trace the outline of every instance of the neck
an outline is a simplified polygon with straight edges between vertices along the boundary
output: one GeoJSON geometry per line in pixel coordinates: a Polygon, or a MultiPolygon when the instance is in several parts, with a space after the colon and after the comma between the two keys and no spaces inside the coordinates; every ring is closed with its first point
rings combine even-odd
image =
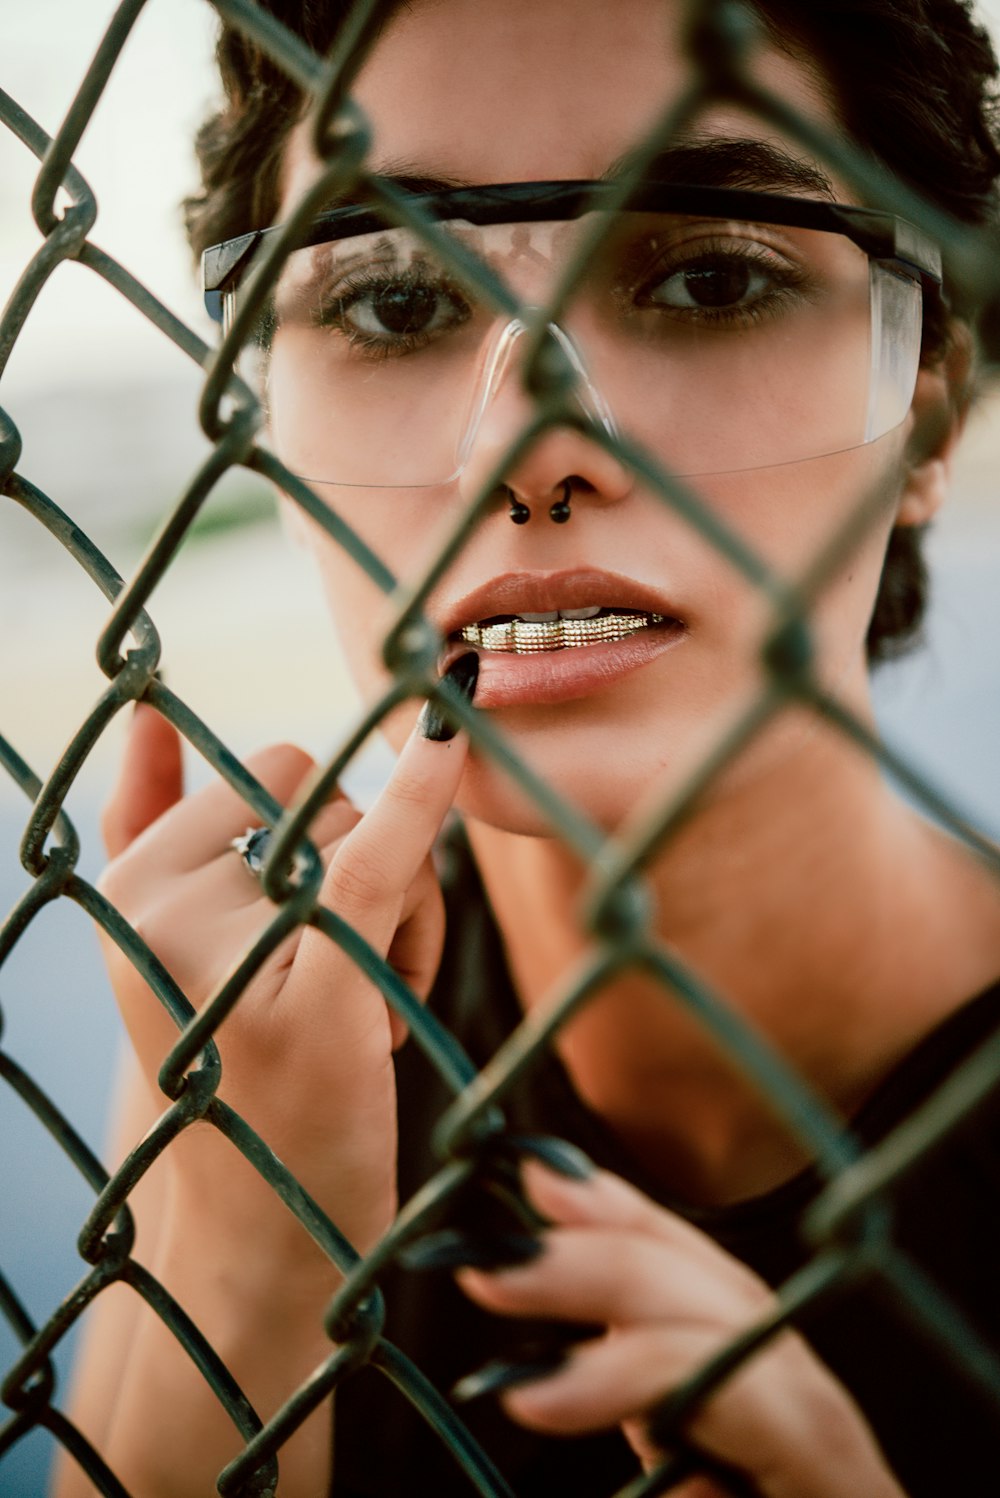
{"type": "MultiPolygon", "coordinates": [[[[659,936],[719,995],[754,1025],[837,1111],[849,1116],[915,1039],[970,993],[989,982],[1000,965],[1000,932],[995,912],[995,885],[958,848],[902,805],[884,784],[872,763],[831,731],[817,732],[805,752],[706,801],[647,869],[659,936]],[[956,964],[956,912],[967,926],[972,952],[956,964]]],[[[697,1201],[723,1201],[765,1190],[801,1167],[806,1157],[765,1103],[672,993],[646,975],[622,972],[560,1032],[556,1045],[583,1100],[598,1112],[664,1186],[697,1201]]],[[[526,1010],[551,1002],[590,943],[576,922],[587,871],[557,840],[523,837],[474,823],[470,837],[505,940],[516,987],[526,1010]]]]}

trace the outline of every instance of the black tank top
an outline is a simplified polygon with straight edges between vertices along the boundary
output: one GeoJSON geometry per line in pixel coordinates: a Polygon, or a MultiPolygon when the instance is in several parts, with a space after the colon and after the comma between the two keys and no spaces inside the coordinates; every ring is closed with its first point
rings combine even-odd
{"type": "MultiPolygon", "coordinates": [[[[909,1498],[1000,1495],[1000,1386],[993,1399],[959,1370],[939,1346],[911,1323],[893,1291],[876,1278],[853,1286],[812,1314],[800,1330],[862,1408],[909,1498]]],[[[1000,1088],[892,1190],[892,1240],[972,1325],[984,1343],[1000,1356],[1000,1088]]],[[[819,1177],[811,1168],[764,1195],[723,1208],[696,1211],[667,1199],[647,1182],[625,1149],[579,1099],[557,1058],[548,1055],[532,1068],[503,1106],[512,1131],[554,1134],[577,1143],[600,1165],[626,1177],[695,1224],[775,1287],[810,1257],[797,1232],[802,1213],[819,1189],[819,1177]]],[[[334,1498],[468,1498],[476,1489],[399,1390],[377,1369],[363,1368],[337,1390],[334,1498]]],[[[485,1063],[521,1019],[499,937],[464,837],[457,831],[445,846],[441,872],[448,910],[447,950],[429,1003],[479,1066],[485,1063]]],[[[403,1349],[442,1392],[493,1357],[514,1356],[539,1341],[539,1325],[487,1316],[457,1291],[448,1273],[409,1273],[393,1267],[380,1281],[386,1300],[385,1337],[403,1349]]],[[[573,1440],[541,1437],[509,1422],[491,1399],[461,1410],[462,1418],[520,1498],[607,1498],[639,1471],[636,1460],[618,1432],[573,1440]]],[[[1000,981],[953,1013],[892,1070],[852,1123],[855,1137],[870,1144],[905,1118],[968,1054],[1000,1028],[1000,981]]],[[[437,1169],[429,1142],[434,1123],[453,1098],[412,1040],[398,1054],[401,1202],[405,1202],[437,1169]]],[[[480,1210],[467,1203],[448,1217],[450,1224],[480,1210]]]]}

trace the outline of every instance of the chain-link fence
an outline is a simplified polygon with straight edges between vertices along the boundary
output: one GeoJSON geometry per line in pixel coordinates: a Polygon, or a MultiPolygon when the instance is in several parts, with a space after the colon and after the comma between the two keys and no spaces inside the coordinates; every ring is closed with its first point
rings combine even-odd
{"type": "MultiPolygon", "coordinates": [[[[20,507],[89,580],[109,606],[95,649],[107,683],[53,769],[26,764],[13,740],[0,739],[0,760],[26,800],[20,859],[32,882],[0,929],[0,964],[58,902],[73,902],[95,921],[135,967],[177,1027],[178,1039],[159,1070],[164,1110],[154,1130],[109,1174],[61,1106],[5,1051],[0,1054],[3,1082],[39,1120],[94,1194],[77,1242],[84,1270],[74,1291],[37,1324],[24,1308],[17,1286],[0,1277],[0,1303],[23,1351],[4,1373],[0,1457],[39,1426],[51,1432],[105,1494],[125,1489],[59,1407],[51,1357],[97,1297],[119,1282],[144,1301],[182,1344],[238,1430],[244,1448],[219,1477],[220,1492],[266,1494],[275,1489],[282,1446],[314,1409],[367,1364],[377,1369],[413,1403],[467,1475],[469,1490],[496,1496],[511,1489],[443,1396],[385,1336],[381,1283],[389,1264],[475,1180],[503,1186],[507,1103],[572,1015],[624,970],[639,968],[662,984],[664,1004],[683,1005],[735,1059],[817,1162],[823,1183],[803,1222],[811,1257],[778,1288],[776,1308],[675,1391],[656,1417],[664,1464],[621,1491],[631,1497],[668,1490],[705,1463],[684,1441],[691,1413],[789,1322],[798,1323],[862,1276],[874,1279],[932,1343],[944,1347],[963,1377],[1000,1403],[1000,1362],[921,1266],[894,1242],[885,1207],[936,1147],[992,1095],[1000,1072],[998,1039],[980,1045],[908,1118],[872,1148],[862,1149],[790,1066],[656,936],[643,871],[721,774],[789,703],[813,713],[881,763],[912,798],[997,873],[998,849],[822,682],[814,664],[813,604],[876,520],[878,498],[866,493],[796,576],[779,576],[697,492],[634,442],[581,413],[573,393],[578,374],[546,332],[602,245],[610,214],[584,235],[543,313],[523,306],[490,266],[458,251],[416,199],[368,173],[369,130],[349,91],[381,19],[379,5],[358,0],[333,57],[323,61],[249,0],[214,0],[220,16],[254,40],[315,101],[312,128],[325,168],[270,246],[246,305],[212,350],[93,241],[98,205],[72,159],[143,2],[124,0],[61,128],[52,139],[7,95],[0,96],[3,122],[40,162],[32,208],[43,239],[5,310],[0,337],[1,368],[54,271],[70,259],[105,281],[205,373],[199,419],[213,447],[128,580],[74,522],[71,496],[48,496],[31,482],[32,453],[22,453],[16,411],[0,411],[4,503],[20,507]],[[437,676],[440,641],[424,613],[428,599],[496,502],[497,486],[535,441],[554,426],[580,427],[759,591],[769,610],[762,688],[692,775],[637,827],[611,838],[530,769],[498,727],[437,676]],[[530,347],[523,360],[534,414],[468,504],[424,575],[397,583],[380,557],[260,440],[260,403],[232,369],[257,311],[319,206],[349,187],[351,196],[427,243],[460,282],[526,322],[530,347]],[[342,919],[316,902],[323,869],[308,840],[310,825],[358,751],[401,702],[436,697],[590,869],[585,921],[593,953],[585,971],[567,977],[557,1003],[513,1032],[481,1070],[386,962],[342,919]],[[160,678],[160,641],[151,597],[221,478],[242,467],[273,482],[390,599],[393,615],[383,651],[394,680],[285,812],[206,723],[160,678]],[[375,1250],[361,1257],[260,1136],[218,1096],[223,1072],[214,1036],[280,938],[307,921],[345,951],[383,993],[453,1098],[433,1133],[439,1168],[407,1203],[375,1250]],[[275,907],[273,922],[199,1012],[135,930],[77,869],[82,847],[64,805],[85,762],[119,713],[140,699],[152,705],[245,801],[251,818],[276,829],[262,883],[275,907]],[[345,1279],[324,1315],[330,1354],[264,1423],[258,1418],[209,1342],[160,1283],[135,1258],[130,1192],[180,1134],[201,1121],[222,1133],[275,1191],[345,1279]]],[[[988,311],[1000,284],[993,238],[932,208],[862,153],[849,150],[755,81],[755,32],[739,6],[700,0],[688,18],[689,80],[681,96],[670,100],[602,207],[628,206],[656,153],[714,99],[736,103],[835,171],[861,196],[918,225],[943,246],[947,273],[969,308],[988,311]]]]}

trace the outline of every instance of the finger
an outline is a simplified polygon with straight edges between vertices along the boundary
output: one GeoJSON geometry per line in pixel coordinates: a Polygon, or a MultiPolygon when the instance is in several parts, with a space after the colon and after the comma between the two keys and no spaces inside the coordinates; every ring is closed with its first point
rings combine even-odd
{"type": "MultiPolygon", "coordinates": [[[[395,773],[376,804],[339,846],[321,889],[319,902],[347,921],[379,954],[387,956],[398,928],[409,888],[428,858],[443,819],[454,798],[466,758],[464,742],[434,743],[413,737],[405,747],[395,773]]],[[[286,989],[287,998],[296,1002],[303,1028],[308,1010],[322,1030],[327,1025],[330,980],[343,959],[339,948],[323,931],[311,926],[305,930],[296,953],[292,983],[286,989]]],[[[358,989],[353,1021],[364,1030],[377,1021],[369,990],[358,989]]],[[[417,965],[415,941],[429,930],[412,919],[407,960],[411,968],[417,965]]],[[[391,1026],[391,1044],[401,1044],[405,1033],[396,1023],[391,1026]]],[[[348,1034],[344,1001],[338,1006],[342,1033],[348,1034]]],[[[439,936],[432,933],[435,949],[439,948],[439,936]]],[[[386,1009],[378,1007],[384,1025],[386,1009]]]]}
{"type": "Polygon", "coordinates": [[[102,816],[102,833],[109,857],[117,857],[147,828],[179,801],[183,794],[183,773],[180,735],[172,724],[147,703],[139,702],[134,708],[117,783],[102,816]]]}
{"type": "Polygon", "coordinates": [[[505,1409],[515,1420],[534,1429],[564,1435],[610,1428],[645,1413],[673,1387],[709,1357],[710,1345],[703,1332],[647,1323],[575,1346],[561,1367],[539,1379],[518,1385],[501,1396],[505,1409]]]}
{"type": "MultiPolygon", "coordinates": [[[[439,883],[430,860],[426,860],[404,903],[403,918],[389,948],[388,961],[419,999],[427,999],[440,964],[445,935],[445,906],[439,883]]],[[[389,1014],[392,1050],[398,1050],[408,1037],[409,1027],[404,1019],[391,1008],[389,1014]]]]}
{"type": "Polygon", "coordinates": [[[719,1270],[737,1284],[753,1278],[741,1263],[722,1251],[706,1234],[677,1214],[658,1205],[636,1187],[615,1174],[594,1168],[587,1179],[571,1178],[548,1167],[536,1159],[525,1157],[521,1163],[522,1180],[532,1202],[549,1221],[566,1225],[596,1225],[655,1238],[688,1254],[709,1253],[717,1258],[719,1270]]]}
{"type": "Polygon", "coordinates": [[[419,997],[426,998],[439,967],[445,932],[445,916],[444,901],[432,861],[426,859],[403,901],[400,923],[389,947],[388,961],[419,997]]]}
{"type": "MultiPolygon", "coordinates": [[[[175,979],[203,999],[242,961],[278,915],[278,907],[263,891],[258,875],[251,873],[229,845],[215,858],[176,880],[173,899],[157,898],[148,915],[138,917],[146,937],[166,962],[175,979]]],[[[359,813],[343,796],[319,810],[308,831],[324,867],[328,867],[343,836],[359,821],[359,813]]],[[[255,993],[264,1003],[275,996],[294,958],[304,927],[294,928],[268,956],[253,979],[255,993]]]]}
{"type": "MultiPolygon", "coordinates": [[[[211,991],[245,956],[276,917],[276,907],[228,847],[218,858],[185,876],[181,899],[162,908],[143,925],[148,939],[156,944],[176,980],[184,987],[197,984],[201,995],[211,991]]],[[[404,898],[400,924],[389,948],[388,960],[412,990],[421,998],[426,998],[439,965],[444,936],[444,905],[432,864],[428,858],[404,898]]],[[[308,829],[324,867],[328,869],[345,834],[360,821],[360,813],[344,798],[323,808],[308,829]]],[[[294,961],[306,928],[293,930],[267,958],[253,979],[255,998],[266,1004],[278,994],[294,961]]],[[[392,1047],[397,1050],[407,1038],[408,1029],[401,1017],[390,1011],[392,1047]]]]}
{"type": "Polygon", "coordinates": [[[720,1272],[723,1253],[705,1239],[693,1252],[643,1234],[598,1228],[558,1228],[544,1234],[544,1253],[526,1264],[492,1273],[469,1270],[459,1271],[459,1284],[478,1304],[503,1315],[548,1317],[621,1326],[661,1319],[696,1321],[700,1326],[744,1324],[768,1309],[772,1301],[766,1287],[747,1271],[738,1279],[720,1272]]]}
{"type": "MultiPolygon", "coordinates": [[[[261,820],[236,791],[220,778],[177,803],[129,847],[128,865],[121,870],[128,883],[143,882],[147,873],[159,888],[165,876],[188,873],[229,851],[230,840],[261,820]]],[[[314,764],[309,755],[293,745],[279,743],[256,752],[245,761],[246,769],[278,803],[287,804],[314,764]]],[[[232,868],[238,868],[235,855],[232,868]]]]}
{"type": "MultiPolygon", "coordinates": [[[[393,773],[374,805],[342,843],[333,861],[321,894],[321,901],[351,923],[372,944],[385,951],[397,928],[404,898],[429,856],[443,821],[454,800],[465,765],[468,745],[464,734],[443,742],[426,739],[416,727],[403,749],[393,773]]],[[[309,946],[322,951],[319,938],[309,946]]]]}
{"type": "MultiPolygon", "coordinates": [[[[324,869],[328,869],[342,840],[360,822],[361,814],[343,794],[338,792],[335,798],[315,813],[304,834],[304,838],[315,848],[324,869]]],[[[274,904],[264,890],[260,871],[251,869],[233,846],[233,839],[226,837],[227,829],[221,829],[216,839],[217,847],[216,857],[210,862],[223,868],[231,881],[234,890],[238,889],[245,897],[238,903],[245,905],[256,903],[266,915],[274,912],[274,904]]],[[[266,857],[269,849],[265,848],[262,856],[266,857]]]]}
{"type": "MultiPolygon", "coordinates": [[[[187,805],[174,807],[141,835],[103,872],[98,886],[111,903],[123,913],[175,978],[197,1002],[240,959],[275,916],[275,907],[230,844],[234,830],[242,830],[245,820],[220,826],[211,826],[210,807],[204,816],[213,856],[199,863],[176,829],[187,805]]],[[[360,814],[342,796],[320,809],[309,832],[328,844],[325,861],[331,860],[336,843],[357,821],[360,814]]],[[[265,781],[275,786],[282,773],[287,780],[296,774],[306,756],[283,747],[254,756],[250,764],[265,781]]],[[[205,792],[189,799],[205,807],[205,792]]],[[[108,959],[118,962],[109,947],[108,959]]]]}
{"type": "MultiPolygon", "coordinates": [[[[233,787],[219,778],[178,806],[171,817],[170,831],[186,854],[186,866],[193,868],[226,849],[230,840],[252,826],[260,826],[262,819],[233,787]]],[[[285,806],[293,799],[303,780],[314,769],[314,762],[307,752],[295,745],[284,743],[266,747],[249,756],[244,762],[246,769],[276,801],[285,806]]]]}
{"type": "MultiPolygon", "coordinates": [[[[166,896],[160,887],[151,888],[148,906],[133,899],[132,921],[168,968],[175,980],[200,1003],[246,956],[278,915],[278,906],[264,893],[258,876],[250,872],[236,852],[227,844],[216,857],[172,880],[166,896]]],[[[321,809],[310,826],[309,836],[316,844],[321,863],[328,868],[344,835],[359,821],[359,812],[343,797],[321,809]]],[[[255,993],[265,1004],[280,988],[283,975],[291,965],[304,928],[298,926],[270,953],[253,979],[255,993]]],[[[113,881],[135,884],[126,871],[113,881]]]]}
{"type": "MultiPolygon", "coordinates": [[[[692,1441],[720,1462],[755,1479],[762,1495],[818,1498],[834,1491],[816,1470],[815,1452],[820,1449],[848,1451],[868,1437],[850,1399],[795,1333],[786,1329],[728,1376],[685,1427],[692,1441]]],[[[508,1415],[532,1429],[568,1436],[623,1425],[645,1459],[655,1454],[643,1429],[656,1404],[686,1381],[727,1345],[730,1337],[708,1338],[693,1329],[648,1324],[577,1346],[566,1362],[551,1375],[515,1386],[500,1397],[508,1415]]]]}
{"type": "MultiPolygon", "coordinates": [[[[320,904],[346,921],[380,955],[387,956],[406,910],[413,885],[427,867],[434,842],[459,787],[469,747],[464,735],[441,739],[426,738],[419,722],[403,749],[393,773],[374,805],[341,843],[321,887],[320,904]]],[[[338,984],[338,1031],[346,1051],[353,1044],[360,1055],[383,1043],[397,1048],[406,1034],[371,982],[344,983],[340,947],[317,925],[305,929],[282,998],[296,1006],[300,1034],[317,1033],[317,1044],[329,1025],[331,983],[338,984]]],[[[430,935],[435,968],[442,936],[433,914],[420,925],[413,912],[407,959],[411,969],[420,965],[414,951],[417,938],[430,935]]],[[[430,971],[430,957],[425,952],[426,971],[430,971]]]]}
{"type": "MultiPolygon", "coordinates": [[[[241,893],[216,863],[186,876],[179,896],[163,900],[131,922],[196,1008],[201,1006],[248,954],[278,915],[275,905],[256,896],[249,905],[236,903],[241,893]]],[[[299,933],[294,931],[263,962],[252,979],[256,1002],[266,1003],[280,987],[280,973],[290,965],[299,933]]]]}
{"type": "MultiPolygon", "coordinates": [[[[439,966],[445,933],[444,902],[431,859],[426,859],[402,900],[398,925],[387,952],[387,960],[417,997],[426,1000],[439,966]]],[[[317,849],[324,868],[329,869],[344,835],[361,820],[358,812],[345,800],[325,809],[310,827],[310,836],[318,844],[323,833],[327,841],[317,849]]],[[[238,949],[245,952],[274,917],[275,905],[258,891],[257,898],[244,897],[238,919],[232,920],[230,929],[241,934],[238,949]]],[[[280,986],[292,963],[298,960],[300,946],[310,933],[307,927],[297,928],[272,954],[262,972],[268,991],[280,986]]],[[[388,1009],[392,1050],[398,1050],[408,1037],[408,1025],[392,1008],[388,1009]]],[[[318,940],[327,943],[326,960],[340,961],[339,950],[320,934],[318,940]]],[[[297,970],[296,990],[304,967],[300,960],[297,970]]],[[[239,883],[252,883],[244,878],[239,883]]]]}

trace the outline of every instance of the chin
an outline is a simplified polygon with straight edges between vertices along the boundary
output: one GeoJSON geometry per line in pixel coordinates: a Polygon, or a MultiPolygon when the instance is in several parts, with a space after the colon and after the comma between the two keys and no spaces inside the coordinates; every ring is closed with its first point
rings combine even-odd
{"type": "MultiPolygon", "coordinates": [[[[531,768],[576,812],[595,824],[607,835],[613,834],[633,810],[656,767],[649,766],[645,780],[638,778],[632,786],[618,764],[596,772],[594,766],[579,759],[574,764],[561,757],[557,763],[531,764],[531,768]]],[[[560,835],[536,803],[497,765],[474,753],[466,769],[457,803],[459,811],[468,818],[518,836],[547,838],[560,835]]]]}

